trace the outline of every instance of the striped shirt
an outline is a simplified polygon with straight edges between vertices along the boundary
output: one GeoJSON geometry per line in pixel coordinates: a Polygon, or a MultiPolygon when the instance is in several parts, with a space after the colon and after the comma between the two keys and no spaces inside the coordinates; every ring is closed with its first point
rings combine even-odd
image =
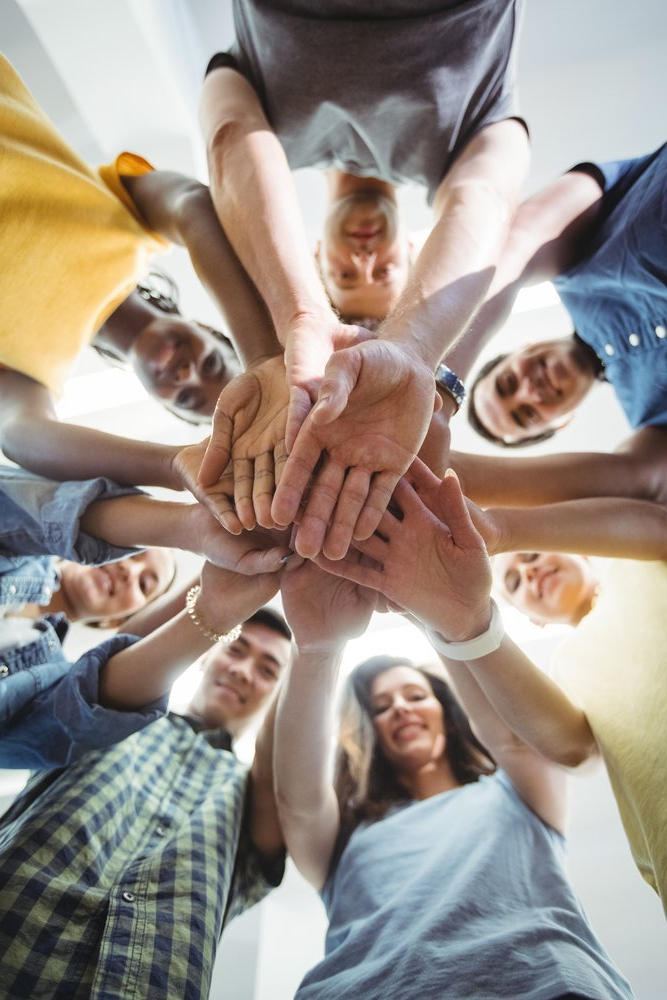
{"type": "Polygon", "coordinates": [[[4,998],[36,997],[113,1000],[194,1000],[208,997],[215,951],[224,923],[260,899],[282,877],[282,866],[267,879],[243,829],[248,770],[230,751],[215,749],[183,718],[174,715],[161,719],[109,749],[88,753],[72,766],[36,775],[3,819],[0,828],[0,995],[4,998]]]}

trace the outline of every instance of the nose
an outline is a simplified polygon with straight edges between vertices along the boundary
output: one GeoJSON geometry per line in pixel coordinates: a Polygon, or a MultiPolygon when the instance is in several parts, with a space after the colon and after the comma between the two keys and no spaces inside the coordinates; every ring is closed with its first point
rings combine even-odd
{"type": "Polygon", "coordinates": [[[243,679],[249,684],[252,679],[252,662],[251,657],[248,656],[236,659],[231,662],[228,668],[230,675],[243,679]]]}
{"type": "Polygon", "coordinates": [[[364,247],[352,254],[352,259],[360,274],[360,276],[364,284],[369,285],[373,283],[373,270],[378,255],[369,248],[364,247]]]}
{"type": "Polygon", "coordinates": [[[172,372],[172,380],[175,385],[181,386],[186,384],[191,381],[194,369],[194,366],[192,360],[188,358],[181,358],[172,372]]]}

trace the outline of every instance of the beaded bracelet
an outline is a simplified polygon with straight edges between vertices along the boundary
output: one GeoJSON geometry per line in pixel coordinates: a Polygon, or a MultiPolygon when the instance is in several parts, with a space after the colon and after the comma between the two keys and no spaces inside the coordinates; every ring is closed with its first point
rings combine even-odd
{"type": "Polygon", "coordinates": [[[186,596],[185,605],[186,610],[193,623],[200,629],[207,638],[215,642],[220,642],[228,644],[235,641],[241,634],[242,628],[241,624],[236,626],[226,633],[219,633],[207,625],[198,615],[196,609],[196,603],[201,591],[201,585],[195,585],[189,589],[186,596]]]}

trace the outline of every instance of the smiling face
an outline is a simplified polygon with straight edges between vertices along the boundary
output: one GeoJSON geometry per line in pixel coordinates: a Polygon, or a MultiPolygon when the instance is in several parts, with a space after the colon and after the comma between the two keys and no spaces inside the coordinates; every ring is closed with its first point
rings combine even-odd
{"type": "Polygon", "coordinates": [[[166,590],[174,575],[174,557],[169,549],[154,548],[114,562],[98,566],[82,565],[65,561],[60,567],[62,592],[68,606],[67,614],[73,619],[88,622],[98,622],[121,620],[128,615],[139,610],[166,590]]]}
{"type": "Polygon", "coordinates": [[[493,570],[495,583],[507,600],[524,613],[536,624],[565,624],[576,625],[591,609],[599,583],[588,561],[584,557],[559,553],[510,553],[496,556],[493,560],[493,570]]]}
{"type": "Polygon", "coordinates": [[[480,422],[497,439],[508,442],[522,440],[561,426],[582,401],[595,381],[595,371],[589,357],[573,337],[543,342],[512,352],[476,384],[474,391],[474,406],[480,422]]]}
{"type": "Polygon", "coordinates": [[[392,308],[406,284],[410,267],[411,243],[399,223],[397,206],[393,200],[376,191],[368,190],[350,194],[333,202],[326,218],[322,242],[317,254],[323,281],[331,302],[342,316],[384,318],[392,308]]]}
{"type": "Polygon", "coordinates": [[[416,771],[428,765],[442,760],[446,747],[446,739],[443,710],[426,677],[417,670],[407,665],[393,667],[376,676],[371,686],[370,701],[373,725],[378,743],[386,759],[400,772],[407,773],[416,771]]]}
{"type": "Polygon", "coordinates": [[[132,345],[130,360],[135,373],[148,392],[173,412],[189,420],[198,422],[206,420],[212,416],[220,392],[241,369],[231,345],[200,324],[188,322],[176,315],[167,315],[151,319],[141,330],[132,345]]]}
{"type": "Polygon", "coordinates": [[[207,729],[223,726],[237,735],[268,702],[289,659],[291,642],[279,632],[262,624],[251,622],[244,624],[240,638],[228,645],[218,643],[212,648],[203,661],[201,682],[189,706],[189,711],[203,720],[207,729]]]}

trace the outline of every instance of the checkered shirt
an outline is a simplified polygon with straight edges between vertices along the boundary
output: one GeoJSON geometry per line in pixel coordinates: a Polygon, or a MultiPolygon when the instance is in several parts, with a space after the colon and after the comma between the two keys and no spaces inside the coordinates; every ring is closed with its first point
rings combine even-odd
{"type": "Polygon", "coordinates": [[[0,824],[0,997],[11,998],[122,1000],[201,1000],[208,997],[215,950],[224,923],[260,899],[271,888],[242,829],[248,770],[228,751],[215,749],[182,718],[169,715],[109,749],[89,753],[72,766],[35,776],[0,824]]]}

